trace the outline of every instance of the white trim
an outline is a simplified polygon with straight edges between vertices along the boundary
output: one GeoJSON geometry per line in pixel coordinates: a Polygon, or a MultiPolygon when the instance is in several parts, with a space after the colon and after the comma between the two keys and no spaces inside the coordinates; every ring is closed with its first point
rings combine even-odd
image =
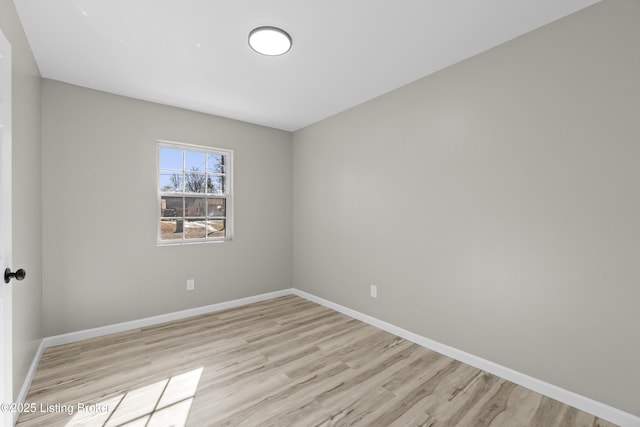
{"type": "Polygon", "coordinates": [[[106,326],[83,330],[44,338],[45,348],[79,341],[82,340],[130,330],[159,324],[194,316],[228,309],[292,294],[290,289],[282,290],[239,299],[165,314],[145,318],[106,326]]]}
{"type": "MultiPolygon", "coordinates": [[[[36,352],[33,360],[28,371],[22,386],[17,396],[16,397],[15,402],[20,403],[24,403],[29,389],[36,372],[39,362],[44,351],[46,347],[45,343],[45,339],[42,339],[36,352]]],[[[13,424],[15,424],[20,413],[16,412],[13,415],[13,424]]]]}
{"type": "Polygon", "coordinates": [[[291,288],[250,297],[220,303],[102,327],[44,338],[41,343],[16,402],[23,402],[43,351],[49,347],[157,324],[202,314],[210,313],[288,295],[296,295],[344,314],[408,340],[429,349],[500,377],[618,425],[622,427],[640,427],[640,417],[634,415],[548,383],[479,357],[419,335],[378,319],[295,288],[291,288]]]}
{"type": "Polygon", "coordinates": [[[490,373],[529,389],[623,427],[640,427],[640,417],[634,415],[559,387],[540,380],[506,367],[460,350],[419,335],[373,317],[294,288],[293,294],[309,300],[386,331],[449,357],[490,373]]]}
{"type": "MultiPolygon", "coordinates": [[[[12,73],[13,69],[11,44],[4,34],[0,29],[0,92],[0,196],[4,199],[0,206],[0,272],[4,272],[6,267],[12,268],[12,183],[12,73]]],[[[12,284],[5,284],[3,279],[0,283],[0,343],[0,376],[2,380],[0,384],[0,403],[10,402],[14,399],[13,360],[13,297],[12,284]]],[[[0,412],[0,425],[4,425],[13,418],[9,412],[0,412]]]]}

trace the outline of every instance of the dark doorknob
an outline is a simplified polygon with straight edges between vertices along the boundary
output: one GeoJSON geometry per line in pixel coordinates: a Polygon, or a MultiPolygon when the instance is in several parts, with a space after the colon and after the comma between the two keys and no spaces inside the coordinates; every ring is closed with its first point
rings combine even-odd
{"type": "Polygon", "coordinates": [[[10,268],[6,268],[4,273],[4,277],[5,283],[9,283],[10,282],[12,278],[14,278],[19,281],[23,280],[26,276],[26,271],[23,269],[18,269],[15,273],[11,271],[11,269],[10,268]]]}

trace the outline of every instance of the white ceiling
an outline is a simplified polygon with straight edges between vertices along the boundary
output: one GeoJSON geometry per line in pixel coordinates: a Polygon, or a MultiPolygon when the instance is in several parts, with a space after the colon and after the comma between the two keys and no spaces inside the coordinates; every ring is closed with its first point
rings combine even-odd
{"type": "Polygon", "coordinates": [[[99,90],[287,130],[295,130],[361,103],[521,35],[599,1],[599,0],[327,0],[320,1],[266,0],[14,0],[42,76],[99,90]],[[288,54],[277,57],[266,57],[251,51],[246,40],[252,28],[265,25],[282,27],[292,36],[293,46],[288,54]]]}

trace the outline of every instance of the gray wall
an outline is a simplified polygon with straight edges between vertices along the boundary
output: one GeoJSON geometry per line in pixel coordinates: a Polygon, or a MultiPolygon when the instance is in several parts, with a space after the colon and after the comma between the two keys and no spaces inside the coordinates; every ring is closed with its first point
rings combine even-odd
{"type": "Polygon", "coordinates": [[[293,140],[294,286],[438,341],[640,416],[638,393],[640,349],[640,133],[640,1],[610,0],[599,4],[362,105],[296,132],[293,140]],[[378,299],[369,298],[369,284],[378,285],[378,299]]]}
{"type": "Polygon", "coordinates": [[[111,324],[240,298],[291,287],[291,133],[117,96],[44,79],[42,99],[42,146],[44,258],[44,329],[47,336],[111,324]],[[234,150],[235,239],[224,243],[157,247],[156,141],[161,139],[234,150]],[[195,278],[195,291],[186,292],[186,279],[195,278]]]}
{"type": "Polygon", "coordinates": [[[8,0],[0,0],[0,27],[12,46],[12,131],[13,151],[12,172],[13,248],[13,268],[25,268],[29,274],[23,282],[13,282],[13,347],[14,395],[19,392],[42,337],[42,279],[41,266],[42,262],[40,141],[40,75],[12,1],[8,0]]]}

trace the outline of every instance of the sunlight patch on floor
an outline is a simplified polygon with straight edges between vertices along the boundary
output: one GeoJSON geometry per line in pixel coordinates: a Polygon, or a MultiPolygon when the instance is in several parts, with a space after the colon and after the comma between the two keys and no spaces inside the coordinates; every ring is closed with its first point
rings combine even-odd
{"type": "Polygon", "coordinates": [[[146,386],[135,389],[97,403],[96,406],[109,408],[103,412],[95,412],[89,411],[77,412],[71,420],[67,423],[65,427],[84,426],[91,426],[110,427],[121,426],[132,427],[171,426],[178,427],[185,426],[203,369],[202,367],[185,373],[171,377],[146,386]]]}

